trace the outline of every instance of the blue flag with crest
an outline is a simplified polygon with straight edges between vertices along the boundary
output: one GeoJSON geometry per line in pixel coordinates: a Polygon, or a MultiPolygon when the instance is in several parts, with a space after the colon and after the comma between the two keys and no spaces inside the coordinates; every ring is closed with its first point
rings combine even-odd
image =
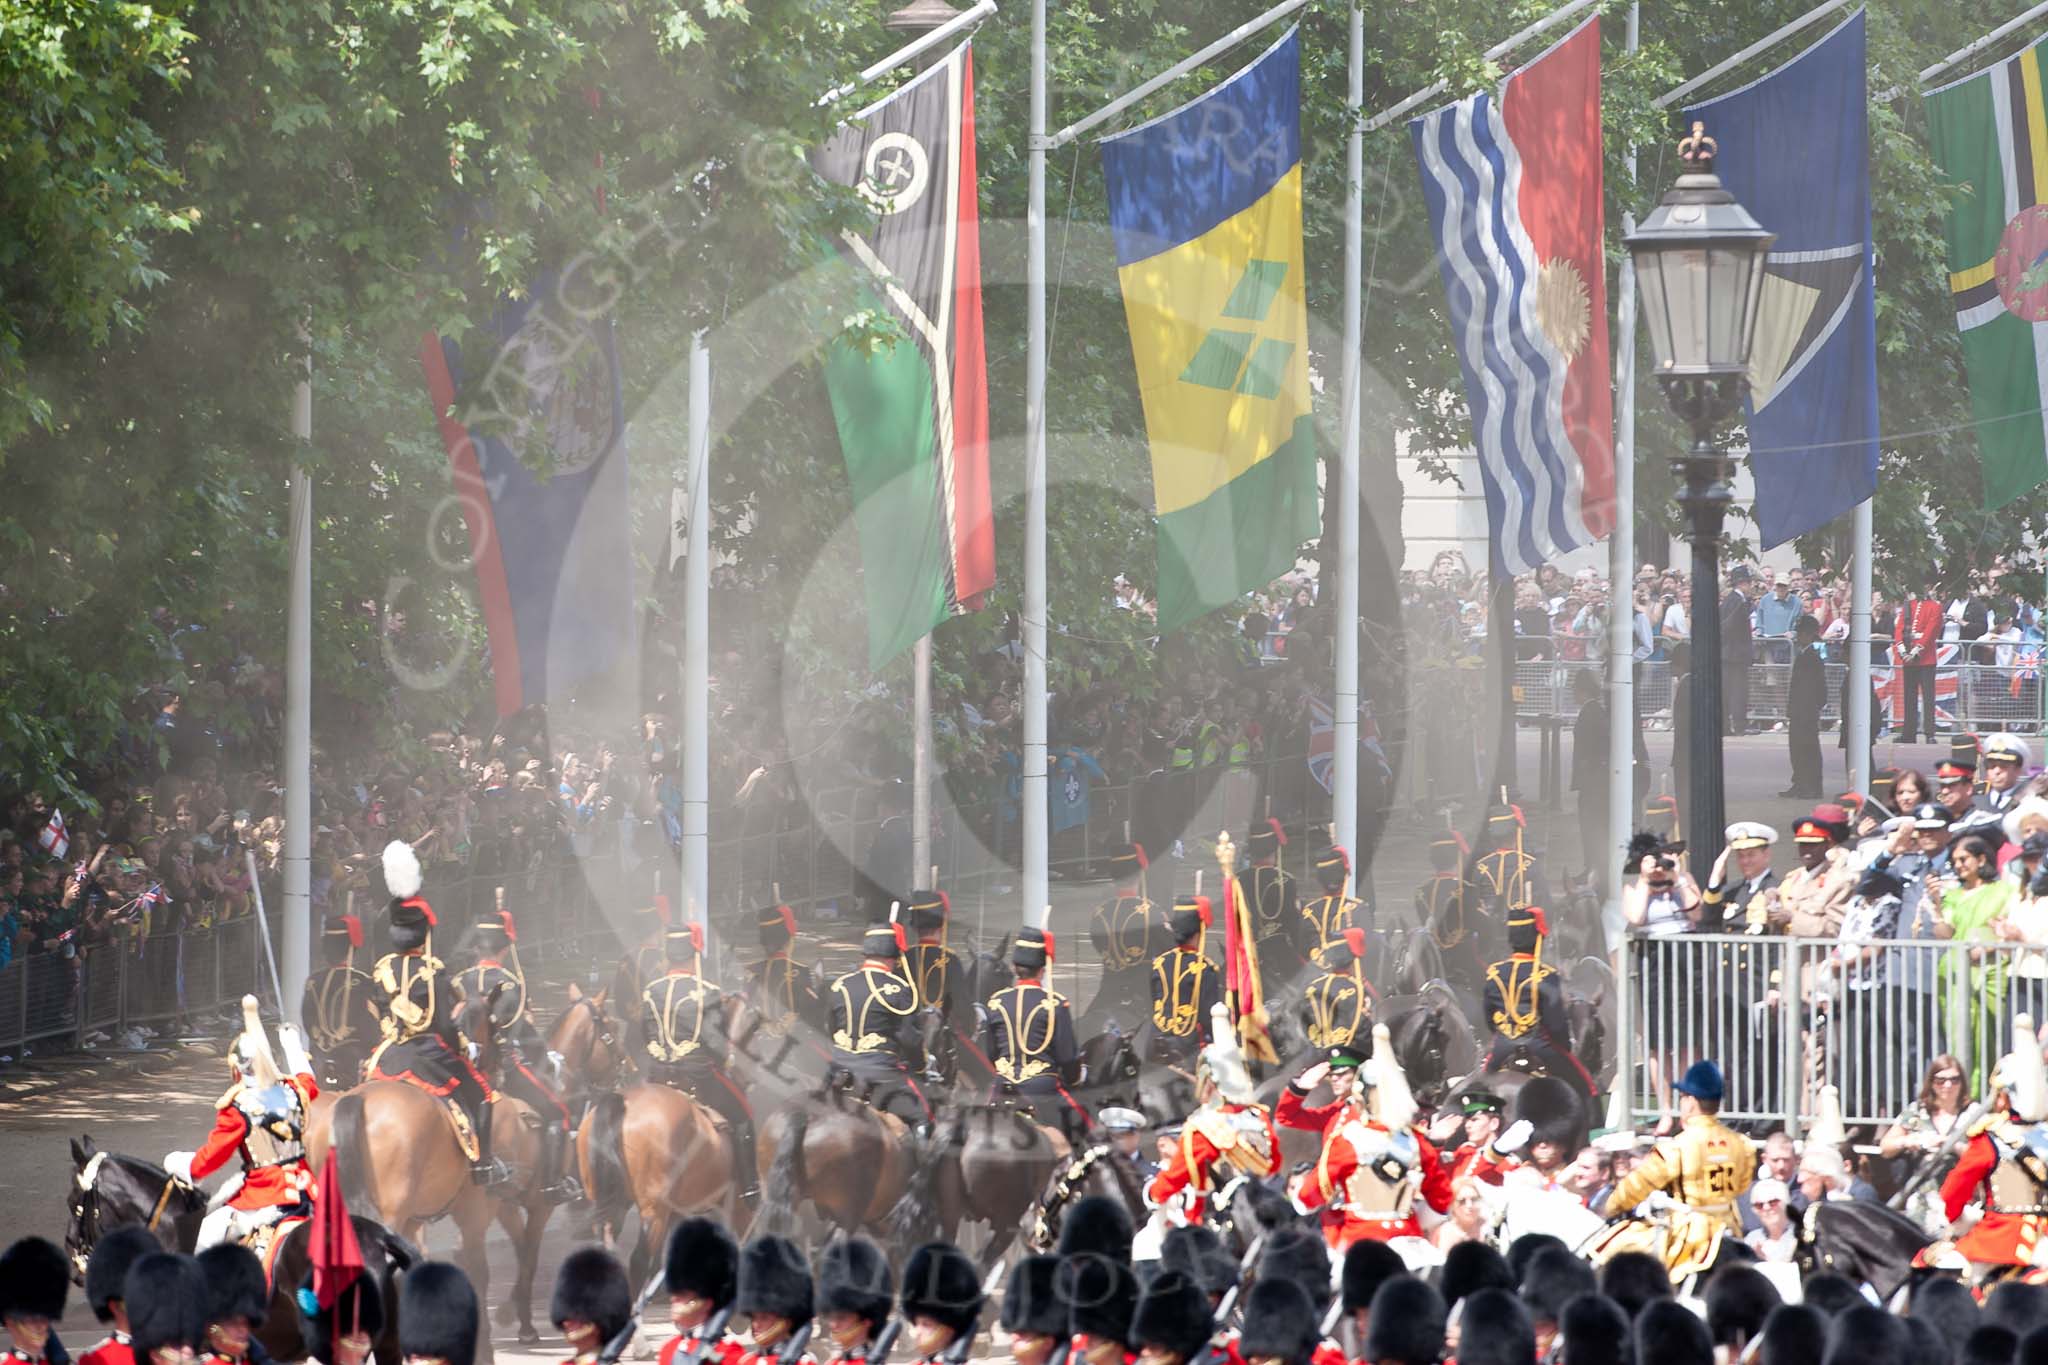
{"type": "Polygon", "coordinates": [[[1761,546],[1767,549],[1824,526],[1874,494],[1878,463],[1878,411],[1871,233],[1864,11],[1859,10],[1820,41],[1782,67],[1736,91],[1685,110],[1718,144],[1717,174],[1741,203],[1777,237],[1768,257],[1752,361],[1748,424],[1761,546]]]}

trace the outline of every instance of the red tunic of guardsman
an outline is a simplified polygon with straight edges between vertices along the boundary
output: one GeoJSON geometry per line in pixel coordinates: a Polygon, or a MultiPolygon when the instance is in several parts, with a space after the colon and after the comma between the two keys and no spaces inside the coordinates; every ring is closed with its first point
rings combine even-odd
{"type": "Polygon", "coordinates": [[[1329,1048],[1326,1059],[1312,1065],[1296,1076],[1280,1094],[1275,1114],[1278,1126],[1319,1133],[1326,1138],[1335,1128],[1363,1109],[1363,1093],[1357,1084],[1359,1067],[1370,1054],[1371,1037],[1369,1031],[1342,1045],[1329,1048]],[[1310,1093],[1327,1078],[1334,1098],[1328,1104],[1313,1106],[1306,1101],[1310,1093]]]}
{"type": "Polygon", "coordinates": [[[1299,1178],[1293,1191],[1296,1204],[1305,1212],[1320,1211],[1324,1239],[1338,1253],[1361,1239],[1385,1240],[1422,1234],[1412,1206],[1417,1193],[1438,1213],[1449,1211],[1452,1189],[1437,1151],[1410,1127],[1416,1107],[1384,1026],[1374,1029],[1374,1055],[1369,1072],[1360,1077],[1372,1090],[1370,1109],[1355,1113],[1328,1132],[1316,1167],[1299,1178]]]}
{"type": "Polygon", "coordinates": [[[228,1061],[236,1081],[218,1100],[215,1126],[197,1152],[170,1152],[163,1163],[168,1173],[188,1183],[199,1183],[238,1158],[243,1166],[243,1180],[236,1193],[202,1222],[196,1245],[199,1250],[290,1217],[310,1214],[314,1178],[305,1160],[304,1133],[309,1107],[319,1092],[304,1045],[291,1024],[280,1028],[289,1071],[280,1068],[270,1048],[253,995],[243,997],[244,1028],[231,1049],[228,1061]]]}
{"type": "Polygon", "coordinates": [[[1502,1101],[1490,1092],[1475,1089],[1465,1093],[1461,1100],[1464,1140],[1454,1151],[1443,1153],[1441,1157],[1449,1183],[1454,1187],[1460,1180],[1471,1179],[1494,1185],[1502,1184],[1504,1175],[1520,1168],[1521,1162],[1510,1153],[1519,1150],[1533,1128],[1527,1121],[1519,1121],[1503,1133],[1501,1129],[1502,1101]]]}
{"type": "Polygon", "coordinates": [[[1276,1169],[1281,1155],[1272,1116],[1256,1100],[1249,1069],[1237,1045],[1227,1008],[1219,1003],[1210,1013],[1216,1041],[1203,1048],[1197,1069],[1196,1096],[1201,1105],[1183,1124],[1181,1140],[1165,1167],[1146,1187],[1147,1201],[1156,1207],[1183,1196],[1186,1221],[1200,1221],[1207,1196],[1233,1173],[1262,1177],[1276,1169]]]}
{"type": "Polygon", "coordinates": [[[1981,1190],[1984,1216],[1954,1243],[1957,1253],[1978,1264],[2033,1266],[2048,1261],[2041,1239],[2048,1230],[2048,1123],[2048,1081],[2031,1019],[2023,1014],[2014,1019],[2015,1050],[2000,1061],[1996,1074],[1998,1110],[1974,1126],[1959,1160],[1941,1185],[1946,1214],[1953,1223],[1981,1190]]]}

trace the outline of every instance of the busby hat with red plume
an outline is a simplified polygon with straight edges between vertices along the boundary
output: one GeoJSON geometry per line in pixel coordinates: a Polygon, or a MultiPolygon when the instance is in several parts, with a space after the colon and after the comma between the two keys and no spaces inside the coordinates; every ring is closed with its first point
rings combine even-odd
{"type": "Polygon", "coordinates": [[[1184,942],[1195,937],[1213,923],[1212,901],[1206,896],[1188,895],[1177,898],[1168,917],[1168,927],[1176,942],[1184,942]]]}

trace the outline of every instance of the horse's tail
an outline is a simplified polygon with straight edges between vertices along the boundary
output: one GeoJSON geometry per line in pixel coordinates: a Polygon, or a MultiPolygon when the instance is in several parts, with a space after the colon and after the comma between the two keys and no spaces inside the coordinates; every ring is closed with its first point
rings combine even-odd
{"type": "Polygon", "coordinates": [[[342,1096],[333,1109],[330,1119],[330,1147],[335,1155],[342,1194],[349,1207],[367,1212],[375,1208],[367,1186],[369,1165],[365,1128],[363,1096],[359,1093],[352,1092],[342,1096]]]}
{"type": "Polygon", "coordinates": [[[786,1110],[786,1125],[777,1144],[762,1185],[762,1202],[764,1230],[771,1233],[782,1233],[794,1226],[795,1214],[803,1180],[802,1150],[807,1134],[809,1119],[809,1107],[800,1101],[786,1110]]]}
{"type": "Polygon", "coordinates": [[[913,1136],[906,1138],[915,1144],[914,1163],[903,1194],[884,1216],[883,1227],[889,1245],[905,1250],[932,1236],[936,1210],[936,1174],[947,1152],[958,1150],[949,1133],[936,1133],[921,1141],[913,1136]]]}
{"type": "Polygon", "coordinates": [[[613,1091],[599,1095],[590,1105],[588,1117],[588,1159],[590,1167],[592,1204],[601,1220],[615,1213],[622,1218],[630,1198],[630,1180],[625,1163],[623,1136],[626,1101],[622,1093],[613,1091]]]}

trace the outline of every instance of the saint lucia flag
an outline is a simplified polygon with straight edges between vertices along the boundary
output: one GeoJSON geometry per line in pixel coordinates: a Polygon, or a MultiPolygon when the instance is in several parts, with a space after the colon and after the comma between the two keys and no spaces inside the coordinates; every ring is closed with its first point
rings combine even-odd
{"type": "Polygon", "coordinates": [[[1717,143],[1716,172],[1730,191],[1777,238],[1767,257],[1751,368],[1749,429],[1757,522],[1766,550],[1823,526],[1874,494],[1878,467],[1878,405],[1871,240],[1864,16],[1860,10],[1810,49],[1748,86],[1686,110],[1717,143]]]}
{"type": "Polygon", "coordinates": [[[1303,262],[1299,39],[1292,29],[1259,59],[1206,96],[1102,144],[1112,230],[1151,452],[1159,530],[1159,627],[1172,630],[1289,570],[1301,545],[1319,533],[1315,439],[1311,413],[1303,262]]]}
{"type": "Polygon", "coordinates": [[[1927,94],[1929,133],[1936,164],[1960,189],[1950,203],[1946,229],[1951,291],[1964,353],[1983,466],[1986,507],[1999,509],[2048,478],[2048,99],[2044,99],[2043,41],[1992,67],[1927,94]]]}

